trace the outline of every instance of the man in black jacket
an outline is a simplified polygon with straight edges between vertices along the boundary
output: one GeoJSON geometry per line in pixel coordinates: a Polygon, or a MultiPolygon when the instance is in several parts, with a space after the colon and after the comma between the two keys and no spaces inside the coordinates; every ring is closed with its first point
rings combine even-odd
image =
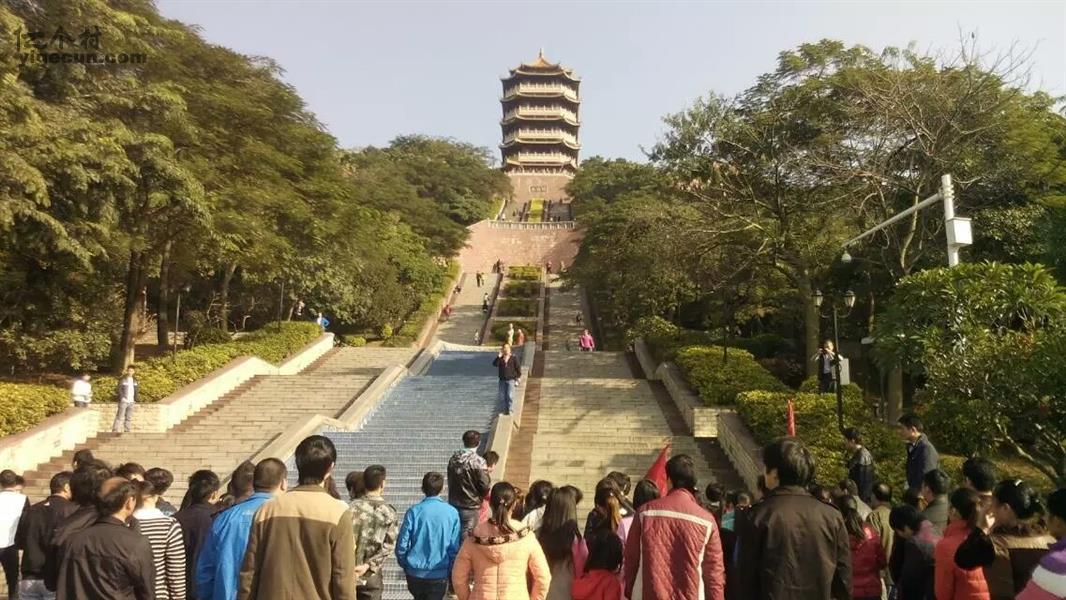
{"type": "Polygon", "coordinates": [[[22,579],[19,585],[19,595],[25,597],[41,598],[50,596],[44,582],[45,565],[50,542],[58,523],[75,511],[77,507],[71,500],[70,482],[72,474],[69,470],[54,475],[50,481],[50,497],[30,507],[20,520],[16,534],[16,544],[23,554],[21,568],[22,579]]]}
{"type": "Polygon", "coordinates": [[[491,481],[485,461],[477,452],[480,445],[481,435],[478,431],[471,430],[464,433],[463,438],[464,449],[455,453],[449,461],[447,469],[448,493],[448,503],[458,510],[461,524],[461,534],[464,538],[476,526],[478,515],[482,500],[490,491],[491,481]]]}
{"type": "Polygon", "coordinates": [[[155,570],[152,549],[148,538],[126,524],[136,508],[137,492],[133,482],[114,476],[101,486],[97,504],[100,516],[92,526],[72,537],[60,567],[57,598],[106,598],[110,600],[154,600],[155,570]]]}
{"type": "Polygon", "coordinates": [[[43,575],[45,586],[50,591],[56,591],[59,570],[68,544],[74,535],[90,527],[99,517],[96,506],[96,495],[105,481],[112,476],[112,472],[104,463],[90,459],[81,460],[70,481],[71,494],[77,506],[76,510],[57,524],[49,542],[44,560],[43,575]]]}
{"type": "Polygon", "coordinates": [[[795,438],[783,438],[766,446],[763,451],[766,485],[769,490],[763,500],[746,511],[744,518],[737,521],[737,566],[739,586],[744,598],[755,600],[775,598],[850,598],[851,580],[851,557],[849,537],[842,517],[835,508],[814,498],[806,489],[814,473],[815,465],[811,454],[801,441],[795,438]]]}
{"type": "Polygon", "coordinates": [[[517,359],[512,353],[510,344],[504,344],[492,364],[498,368],[499,384],[499,401],[506,406],[506,414],[511,414],[513,410],[515,387],[520,384],[522,374],[520,365],[517,359]]]}
{"type": "Polygon", "coordinates": [[[898,429],[900,437],[906,442],[907,455],[906,462],[906,477],[908,489],[913,490],[920,493],[924,475],[928,472],[939,468],[939,456],[937,451],[924,433],[922,420],[912,412],[900,417],[898,421],[898,429]]]}

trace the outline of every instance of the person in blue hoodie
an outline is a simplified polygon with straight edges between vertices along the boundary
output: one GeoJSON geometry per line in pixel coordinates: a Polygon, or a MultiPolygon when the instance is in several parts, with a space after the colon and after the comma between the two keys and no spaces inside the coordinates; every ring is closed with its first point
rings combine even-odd
{"type": "Polygon", "coordinates": [[[429,472],[423,477],[422,490],[426,497],[406,512],[399,532],[395,550],[398,563],[406,574],[408,590],[416,600],[442,600],[447,592],[449,579],[453,564],[460,548],[461,530],[459,512],[440,497],[444,484],[444,476],[436,472],[429,472]]]}
{"type": "Polygon", "coordinates": [[[253,480],[254,494],[216,515],[201,549],[195,571],[197,597],[201,600],[235,600],[238,592],[239,576],[255,514],[263,504],[285,490],[287,471],[285,464],[276,458],[268,458],[259,462],[254,469],[253,480]]]}

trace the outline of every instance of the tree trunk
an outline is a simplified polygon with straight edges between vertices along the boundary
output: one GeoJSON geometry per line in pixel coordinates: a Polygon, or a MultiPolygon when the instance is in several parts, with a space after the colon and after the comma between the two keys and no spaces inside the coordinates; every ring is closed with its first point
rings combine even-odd
{"type": "Polygon", "coordinates": [[[797,286],[803,308],[805,360],[807,378],[818,376],[816,358],[819,352],[820,316],[818,307],[814,304],[813,293],[813,288],[809,279],[803,276],[797,286]]]}
{"type": "Polygon", "coordinates": [[[903,370],[899,367],[895,367],[889,372],[887,390],[887,398],[885,399],[886,413],[886,423],[889,425],[894,425],[902,414],[903,396],[903,370]]]}
{"type": "Polygon", "coordinates": [[[168,241],[165,245],[162,254],[160,265],[157,316],[157,345],[161,351],[166,352],[170,346],[169,299],[170,282],[169,278],[171,262],[170,257],[172,243],[168,241]]]}
{"type": "Polygon", "coordinates": [[[220,287],[220,293],[221,329],[229,333],[229,326],[228,322],[229,312],[229,305],[228,298],[230,285],[237,266],[237,262],[230,262],[225,265],[222,279],[220,287]]]}
{"type": "Polygon", "coordinates": [[[126,367],[133,363],[135,358],[135,345],[139,312],[144,286],[144,254],[140,251],[131,251],[127,274],[125,296],[122,334],[112,348],[112,369],[116,374],[124,371],[126,367]]]}

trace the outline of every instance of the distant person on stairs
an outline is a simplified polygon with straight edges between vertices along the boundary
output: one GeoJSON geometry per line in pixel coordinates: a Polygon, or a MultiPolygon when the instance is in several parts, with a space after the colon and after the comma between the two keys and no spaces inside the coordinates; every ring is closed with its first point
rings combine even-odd
{"type": "Polygon", "coordinates": [[[515,387],[520,384],[522,374],[520,365],[517,359],[511,352],[511,345],[508,343],[503,345],[501,350],[493,362],[493,366],[497,366],[499,379],[498,397],[506,406],[506,414],[510,415],[513,411],[515,387]]]}
{"type": "Polygon", "coordinates": [[[131,424],[135,405],[139,395],[139,384],[135,378],[135,370],[133,366],[129,366],[124,377],[119,382],[117,390],[117,411],[112,427],[112,432],[119,432],[120,423],[124,426],[124,432],[131,432],[131,424]]]}
{"type": "Polygon", "coordinates": [[[463,435],[463,449],[453,454],[447,466],[448,492],[448,503],[457,509],[461,522],[461,530],[464,537],[475,527],[482,498],[489,492],[491,483],[489,472],[484,459],[477,452],[481,439],[481,434],[475,430],[468,430],[463,435]]]}
{"type": "Polygon", "coordinates": [[[425,473],[421,487],[425,498],[406,512],[398,534],[395,553],[399,564],[406,574],[407,587],[415,600],[443,600],[447,591],[450,574],[461,543],[461,524],[457,510],[441,499],[440,494],[444,485],[444,477],[438,472],[425,473]]]}
{"type": "Polygon", "coordinates": [[[380,465],[371,465],[364,470],[365,496],[350,503],[352,513],[357,581],[357,599],[362,600],[381,600],[384,587],[382,576],[385,561],[395,550],[398,528],[398,518],[396,508],[385,502],[383,496],[386,480],[386,468],[380,465]]]}
{"type": "Polygon", "coordinates": [[[483,313],[488,313],[489,309],[489,295],[486,291],[483,296],[482,309],[483,313]]]}
{"type": "Polygon", "coordinates": [[[526,340],[526,334],[522,328],[518,328],[516,336],[516,342],[519,348],[524,347],[526,340]]]}
{"type": "Polygon", "coordinates": [[[477,270],[476,275],[476,284],[478,288],[482,287],[484,283],[484,277],[482,272],[477,270]]]}
{"type": "Polygon", "coordinates": [[[595,342],[588,329],[584,329],[582,334],[579,339],[579,346],[582,351],[590,352],[595,350],[595,342]]]}
{"type": "Polygon", "coordinates": [[[87,408],[92,401],[92,385],[90,381],[92,375],[85,373],[73,381],[71,389],[72,400],[75,407],[83,408],[87,408]]]}
{"type": "Polygon", "coordinates": [[[509,323],[507,332],[506,337],[506,344],[509,346],[513,344],[515,332],[514,323],[509,323]]]}

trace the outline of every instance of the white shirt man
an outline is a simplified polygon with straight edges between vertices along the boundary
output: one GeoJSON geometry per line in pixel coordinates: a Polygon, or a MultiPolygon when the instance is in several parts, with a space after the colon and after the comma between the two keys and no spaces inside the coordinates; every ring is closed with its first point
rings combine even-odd
{"type": "Polygon", "coordinates": [[[92,386],[90,382],[90,375],[84,374],[79,378],[74,380],[71,389],[72,400],[75,406],[85,408],[92,402],[92,386]]]}

